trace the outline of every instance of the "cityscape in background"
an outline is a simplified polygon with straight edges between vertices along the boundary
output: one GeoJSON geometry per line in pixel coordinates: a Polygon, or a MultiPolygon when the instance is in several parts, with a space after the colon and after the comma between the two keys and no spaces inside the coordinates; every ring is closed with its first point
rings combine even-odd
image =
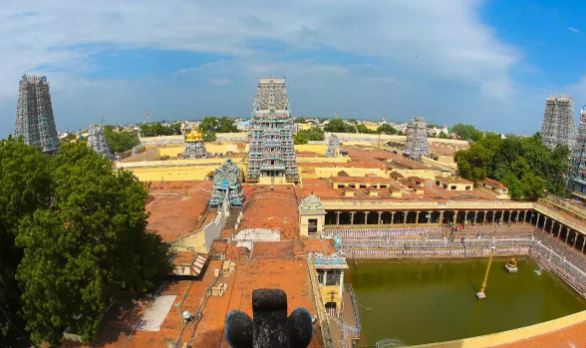
{"type": "Polygon", "coordinates": [[[420,347],[555,348],[586,347],[586,81],[582,24],[586,6],[580,2],[553,4],[538,0],[523,2],[350,2],[240,3],[118,3],[113,7],[73,2],[33,4],[25,0],[0,8],[3,55],[0,59],[0,212],[0,347],[294,348],[420,347]],[[163,115],[206,115],[192,118],[163,115]]]}

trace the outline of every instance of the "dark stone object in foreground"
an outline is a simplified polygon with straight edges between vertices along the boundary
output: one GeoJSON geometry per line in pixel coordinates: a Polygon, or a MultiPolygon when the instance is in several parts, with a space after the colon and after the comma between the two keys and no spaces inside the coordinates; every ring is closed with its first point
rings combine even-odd
{"type": "Polygon", "coordinates": [[[312,319],[310,313],[304,308],[296,308],[287,319],[287,298],[285,292],[279,289],[255,289],[252,296],[253,308],[253,320],[244,312],[235,310],[228,313],[225,324],[226,328],[226,337],[230,345],[234,348],[304,348],[309,345],[312,335],[312,319]]]}

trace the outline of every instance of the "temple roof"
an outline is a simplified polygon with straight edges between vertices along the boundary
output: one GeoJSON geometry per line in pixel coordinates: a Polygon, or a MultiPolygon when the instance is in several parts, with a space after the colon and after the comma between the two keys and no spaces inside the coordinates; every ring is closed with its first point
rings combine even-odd
{"type": "Polygon", "coordinates": [[[185,141],[188,142],[202,141],[203,139],[202,134],[198,131],[194,129],[192,129],[189,133],[185,135],[185,141]]]}
{"type": "Polygon", "coordinates": [[[323,206],[319,197],[313,194],[311,194],[304,199],[303,199],[300,205],[299,206],[299,212],[303,214],[304,213],[318,213],[325,214],[325,210],[323,206]]]}

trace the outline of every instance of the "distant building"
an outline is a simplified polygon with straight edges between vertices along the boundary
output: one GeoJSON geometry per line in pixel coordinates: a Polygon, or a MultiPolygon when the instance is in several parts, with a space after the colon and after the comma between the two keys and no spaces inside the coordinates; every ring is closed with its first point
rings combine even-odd
{"type": "Polygon", "coordinates": [[[574,148],[572,153],[569,177],[569,189],[584,199],[586,198],[586,107],[581,109],[580,118],[580,122],[578,134],[574,148]]]}
{"type": "Polygon", "coordinates": [[[335,157],[339,156],[339,152],[340,142],[339,138],[334,134],[331,134],[328,138],[326,154],[327,157],[335,157]]]}
{"type": "Polygon", "coordinates": [[[284,79],[267,78],[259,80],[249,132],[250,149],[248,157],[246,181],[253,183],[262,182],[266,183],[299,182],[299,176],[296,161],[296,157],[293,145],[294,120],[292,118],[284,79]]]}
{"type": "Polygon", "coordinates": [[[424,119],[420,117],[415,117],[413,122],[409,123],[406,130],[406,141],[403,153],[410,158],[416,160],[420,160],[422,156],[428,156],[427,131],[426,123],[424,119]]]}
{"type": "Polygon", "coordinates": [[[46,77],[42,76],[24,75],[20,81],[19,86],[19,94],[17,108],[15,134],[16,137],[22,137],[26,144],[40,148],[44,152],[51,153],[56,151],[59,145],[59,141],[54,118],[48,83],[46,77]]]}
{"type": "Polygon", "coordinates": [[[553,150],[558,145],[567,145],[572,151],[575,140],[575,125],[573,111],[573,99],[569,96],[548,96],[546,100],[543,122],[540,133],[543,142],[549,149],[553,150]]]}
{"type": "Polygon", "coordinates": [[[103,128],[96,125],[91,125],[88,134],[88,146],[98,153],[105,156],[109,159],[113,159],[113,155],[107,144],[105,137],[103,128]]]}

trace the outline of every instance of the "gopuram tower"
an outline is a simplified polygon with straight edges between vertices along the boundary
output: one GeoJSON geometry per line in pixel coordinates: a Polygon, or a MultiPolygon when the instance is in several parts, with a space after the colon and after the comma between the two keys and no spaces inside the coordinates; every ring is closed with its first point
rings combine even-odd
{"type": "Polygon", "coordinates": [[[562,95],[560,96],[548,96],[546,100],[543,122],[540,133],[543,142],[549,149],[553,150],[558,145],[567,145],[572,152],[576,138],[576,134],[573,110],[573,99],[569,96],[562,95]]]}
{"type": "Polygon", "coordinates": [[[88,146],[98,153],[108,158],[109,159],[113,159],[114,157],[112,153],[107,144],[104,133],[104,129],[100,126],[96,125],[91,125],[88,132],[88,146]]]}
{"type": "Polygon", "coordinates": [[[250,147],[248,157],[246,181],[252,183],[278,184],[287,182],[298,183],[299,177],[293,143],[294,120],[291,113],[284,79],[265,78],[259,80],[253,109],[249,134],[250,147]]]}
{"type": "Polygon", "coordinates": [[[424,119],[420,117],[415,117],[413,122],[409,123],[406,130],[406,142],[404,150],[404,154],[410,158],[414,160],[420,160],[422,156],[427,156],[429,152],[428,148],[427,139],[427,128],[426,123],[424,119]]]}
{"type": "Polygon", "coordinates": [[[59,145],[58,135],[56,129],[47,79],[43,76],[24,75],[20,81],[19,86],[19,93],[16,116],[15,137],[22,137],[26,144],[40,148],[44,152],[51,153],[56,151],[59,145]]]}
{"type": "Polygon", "coordinates": [[[570,166],[569,183],[569,189],[573,191],[575,195],[576,195],[583,199],[586,198],[586,106],[580,111],[580,120],[579,129],[574,148],[572,154],[570,166]]]}

